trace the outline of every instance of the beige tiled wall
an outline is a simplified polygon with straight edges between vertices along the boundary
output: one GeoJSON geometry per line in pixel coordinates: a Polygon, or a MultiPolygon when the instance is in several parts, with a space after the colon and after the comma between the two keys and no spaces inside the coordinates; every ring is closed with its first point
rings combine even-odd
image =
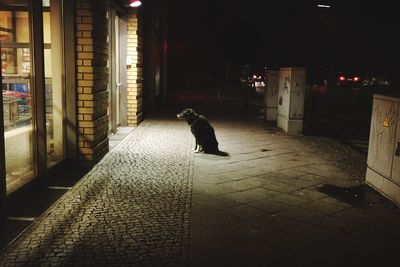
{"type": "Polygon", "coordinates": [[[127,65],[128,63],[127,76],[127,122],[129,126],[137,126],[143,119],[142,107],[143,103],[142,93],[143,91],[143,60],[142,56],[143,52],[143,40],[141,28],[139,26],[139,21],[138,16],[135,10],[131,10],[128,15],[127,46],[127,65]]]}

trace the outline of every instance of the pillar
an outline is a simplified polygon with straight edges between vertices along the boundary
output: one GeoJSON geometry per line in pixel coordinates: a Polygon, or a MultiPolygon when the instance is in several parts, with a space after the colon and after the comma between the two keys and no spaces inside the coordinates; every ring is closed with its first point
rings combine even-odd
{"type": "Polygon", "coordinates": [[[92,165],[99,161],[108,151],[108,117],[107,113],[108,101],[108,69],[107,65],[108,55],[108,45],[107,41],[108,27],[107,11],[108,7],[106,0],[75,0],[76,42],[77,98],[77,106],[79,157],[80,162],[86,165],[92,165]]]}
{"type": "Polygon", "coordinates": [[[143,119],[143,48],[143,36],[137,9],[128,11],[127,28],[127,102],[127,122],[128,126],[137,126],[143,119]]]}
{"type": "Polygon", "coordinates": [[[304,102],[305,88],[305,73],[306,73],[304,68],[281,68],[279,75],[279,85],[278,108],[277,126],[283,129],[286,133],[295,135],[303,133],[304,102]]]}

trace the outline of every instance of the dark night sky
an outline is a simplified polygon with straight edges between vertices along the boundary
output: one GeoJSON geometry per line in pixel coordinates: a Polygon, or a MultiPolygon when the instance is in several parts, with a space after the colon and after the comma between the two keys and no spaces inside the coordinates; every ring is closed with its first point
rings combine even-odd
{"type": "Polygon", "coordinates": [[[170,76],[174,77],[178,75],[191,76],[223,73],[224,65],[240,66],[247,63],[253,66],[276,68],[290,66],[300,66],[311,68],[318,66],[334,69],[344,69],[393,75],[397,56],[394,49],[400,47],[395,42],[399,31],[396,29],[399,15],[391,1],[338,1],[323,1],[332,3],[333,9],[316,9],[317,0],[272,1],[250,0],[242,1],[214,0],[171,0],[169,6],[169,66],[170,76]]]}

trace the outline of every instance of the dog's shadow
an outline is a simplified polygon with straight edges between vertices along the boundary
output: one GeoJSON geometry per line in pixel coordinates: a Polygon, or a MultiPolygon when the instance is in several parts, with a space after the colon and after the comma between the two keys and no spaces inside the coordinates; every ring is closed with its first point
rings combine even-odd
{"type": "Polygon", "coordinates": [[[207,153],[203,152],[201,153],[195,153],[195,155],[197,155],[202,158],[206,159],[221,160],[227,160],[231,158],[230,154],[228,152],[222,151],[216,151],[218,152],[211,153],[211,152],[207,153]]]}

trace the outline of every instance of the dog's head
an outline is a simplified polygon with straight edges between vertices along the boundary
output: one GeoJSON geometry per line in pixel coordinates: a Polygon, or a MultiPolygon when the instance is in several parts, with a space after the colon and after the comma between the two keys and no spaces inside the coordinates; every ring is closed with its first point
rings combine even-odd
{"type": "Polygon", "coordinates": [[[180,119],[184,119],[190,124],[197,119],[199,115],[191,108],[186,108],[188,109],[185,109],[180,113],[177,114],[177,118],[180,119]]]}

